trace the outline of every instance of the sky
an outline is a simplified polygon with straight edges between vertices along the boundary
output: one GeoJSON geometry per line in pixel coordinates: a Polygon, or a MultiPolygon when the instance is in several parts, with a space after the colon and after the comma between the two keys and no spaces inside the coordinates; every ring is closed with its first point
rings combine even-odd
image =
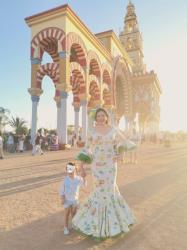
{"type": "MultiPolygon", "coordinates": [[[[123,28],[123,23],[128,0],[72,0],[68,1],[58,0],[7,0],[1,2],[0,15],[1,30],[0,49],[0,106],[10,110],[13,117],[17,116],[26,120],[30,127],[31,115],[31,99],[27,90],[30,86],[31,76],[30,53],[30,30],[24,20],[25,17],[68,3],[71,7],[91,31],[95,33],[113,29],[117,35],[123,28]]],[[[182,130],[187,131],[187,78],[186,69],[187,65],[186,61],[187,55],[187,0],[132,0],[135,7],[140,29],[143,37],[143,45],[144,61],[147,66],[148,71],[153,69],[157,74],[163,91],[160,102],[161,110],[161,121],[160,126],[161,130],[166,130],[175,131],[182,130]]],[[[44,77],[42,85],[44,92],[40,99],[38,114],[38,127],[56,128],[56,105],[53,99],[55,91],[52,81],[48,77],[44,77]]],[[[70,95],[68,99],[69,107],[68,123],[73,125],[74,114],[71,106],[72,96],[70,95]]],[[[47,55],[44,60],[48,61],[47,55]]]]}

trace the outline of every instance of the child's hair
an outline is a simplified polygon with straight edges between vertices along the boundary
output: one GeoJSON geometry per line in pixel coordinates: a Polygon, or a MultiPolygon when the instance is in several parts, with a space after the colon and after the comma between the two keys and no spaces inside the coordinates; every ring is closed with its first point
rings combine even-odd
{"type": "Polygon", "coordinates": [[[75,166],[75,171],[76,175],[78,170],[77,167],[77,166],[75,162],[68,162],[66,165],[66,172],[67,170],[67,165],[70,165],[75,166]]]}

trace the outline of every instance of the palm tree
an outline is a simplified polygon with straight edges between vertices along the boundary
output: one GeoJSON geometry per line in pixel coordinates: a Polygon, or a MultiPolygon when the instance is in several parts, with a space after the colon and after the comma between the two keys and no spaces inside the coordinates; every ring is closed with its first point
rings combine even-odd
{"type": "Polygon", "coordinates": [[[8,114],[11,112],[9,110],[2,107],[0,107],[0,132],[8,123],[8,119],[9,121],[8,114]]]}
{"type": "Polygon", "coordinates": [[[28,129],[26,125],[26,121],[24,119],[17,117],[16,118],[12,117],[12,120],[9,121],[9,125],[14,129],[16,134],[18,135],[19,134],[26,134],[28,133],[28,129]]]}

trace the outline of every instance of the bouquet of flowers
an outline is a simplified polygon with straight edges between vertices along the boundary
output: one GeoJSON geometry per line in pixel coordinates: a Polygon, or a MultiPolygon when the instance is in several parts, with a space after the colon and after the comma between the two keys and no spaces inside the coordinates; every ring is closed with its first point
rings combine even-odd
{"type": "Polygon", "coordinates": [[[92,155],[86,150],[84,149],[80,151],[78,155],[77,155],[75,159],[85,163],[87,164],[91,164],[93,160],[93,159],[92,155]]]}

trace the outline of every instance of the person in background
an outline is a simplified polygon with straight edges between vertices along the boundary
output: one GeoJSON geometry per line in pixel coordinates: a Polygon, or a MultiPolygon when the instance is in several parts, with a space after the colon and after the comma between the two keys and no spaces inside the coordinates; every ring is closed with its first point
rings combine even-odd
{"type": "Polygon", "coordinates": [[[136,144],[137,146],[136,148],[131,151],[130,152],[130,163],[135,164],[139,163],[138,162],[138,151],[137,153],[138,147],[139,146],[141,139],[140,141],[140,137],[139,134],[135,128],[132,129],[132,134],[130,136],[130,140],[136,144]]]}
{"type": "Polygon", "coordinates": [[[14,151],[15,153],[19,151],[19,139],[17,134],[15,134],[13,135],[14,141],[14,151]]]}
{"type": "Polygon", "coordinates": [[[23,153],[24,149],[24,144],[25,136],[23,135],[22,134],[19,138],[19,152],[22,153],[23,153]]]}
{"type": "Polygon", "coordinates": [[[43,155],[43,152],[41,148],[41,143],[42,137],[41,139],[40,133],[37,133],[37,135],[35,141],[35,145],[34,143],[33,148],[32,155],[34,155],[38,154],[43,155]]]}
{"type": "Polygon", "coordinates": [[[0,132],[0,159],[3,159],[4,158],[3,147],[3,139],[1,131],[0,132]]]}
{"type": "Polygon", "coordinates": [[[14,151],[14,139],[12,133],[10,133],[8,137],[7,144],[7,149],[9,153],[13,153],[14,151]]]}

